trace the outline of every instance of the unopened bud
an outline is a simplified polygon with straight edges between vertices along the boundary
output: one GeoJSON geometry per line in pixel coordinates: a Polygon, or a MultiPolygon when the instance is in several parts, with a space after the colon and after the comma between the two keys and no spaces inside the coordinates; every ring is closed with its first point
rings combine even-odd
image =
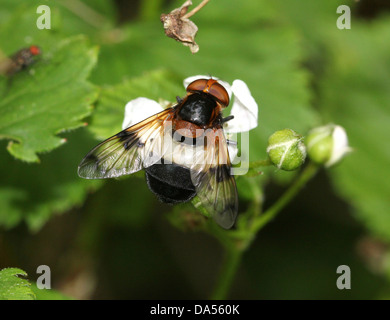
{"type": "Polygon", "coordinates": [[[304,162],[306,157],[306,149],[304,143],[302,143],[303,137],[290,129],[285,129],[276,132],[269,137],[268,143],[267,152],[272,163],[279,169],[290,171],[298,169],[304,162]]]}
{"type": "Polygon", "coordinates": [[[311,160],[316,163],[329,167],[338,162],[343,158],[345,154],[351,151],[351,149],[348,145],[348,138],[345,130],[343,127],[336,125],[331,124],[316,128],[310,131],[306,139],[308,154],[311,160]]]}

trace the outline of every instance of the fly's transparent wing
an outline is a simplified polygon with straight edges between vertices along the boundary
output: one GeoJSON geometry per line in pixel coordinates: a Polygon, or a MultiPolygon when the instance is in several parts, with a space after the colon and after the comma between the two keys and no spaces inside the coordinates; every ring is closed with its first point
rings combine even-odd
{"type": "Polygon", "coordinates": [[[202,204],[220,226],[226,229],[231,228],[235,223],[238,211],[238,199],[236,183],[234,177],[230,174],[231,165],[226,140],[223,133],[222,128],[216,128],[206,133],[206,143],[204,147],[204,151],[201,157],[198,152],[191,167],[191,179],[196,189],[197,195],[202,204]]]}
{"type": "Polygon", "coordinates": [[[81,162],[78,168],[78,175],[83,178],[90,179],[112,178],[130,174],[152,165],[160,160],[166,151],[164,144],[164,135],[171,125],[171,122],[175,112],[174,108],[169,108],[138,123],[122,131],[99,144],[88,153],[81,162]]]}

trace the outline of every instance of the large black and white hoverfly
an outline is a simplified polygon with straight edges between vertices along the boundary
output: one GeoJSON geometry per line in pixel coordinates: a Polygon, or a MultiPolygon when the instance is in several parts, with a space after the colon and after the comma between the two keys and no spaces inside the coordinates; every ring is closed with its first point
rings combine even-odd
{"type": "Polygon", "coordinates": [[[229,96],[227,90],[215,79],[198,79],[189,84],[186,89],[187,93],[183,99],[177,97],[177,104],[138,123],[120,132],[104,141],[91,150],[81,162],[78,168],[79,177],[91,179],[111,178],[131,174],[144,168],[146,175],[146,180],[149,188],[163,202],[172,204],[190,201],[196,194],[202,204],[220,226],[227,229],[231,228],[235,222],[238,210],[238,198],[235,180],[231,173],[231,163],[228,151],[228,143],[223,132],[223,123],[234,117],[222,118],[222,109],[229,105],[229,96]]]}

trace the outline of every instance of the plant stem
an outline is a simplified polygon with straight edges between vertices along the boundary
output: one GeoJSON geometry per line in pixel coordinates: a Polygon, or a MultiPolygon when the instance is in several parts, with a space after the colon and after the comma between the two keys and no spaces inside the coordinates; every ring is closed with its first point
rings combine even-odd
{"type": "Polygon", "coordinates": [[[217,283],[211,296],[211,298],[216,300],[225,299],[227,296],[237,270],[239,266],[244,252],[250,245],[255,238],[256,234],[280,212],[296,195],[317,172],[319,168],[318,166],[310,162],[288,189],[270,208],[260,215],[256,214],[260,209],[262,196],[261,192],[257,189],[254,206],[254,217],[253,222],[249,224],[246,230],[243,230],[244,234],[241,238],[241,242],[237,242],[238,239],[230,236],[226,238],[225,236],[217,237],[220,242],[224,245],[226,254],[217,283]]]}
{"type": "Polygon", "coordinates": [[[209,1],[210,0],[203,0],[199,5],[189,12],[185,14],[185,15],[180,18],[182,19],[187,19],[195,14],[205,6],[209,1]]]}
{"type": "Polygon", "coordinates": [[[249,163],[249,167],[252,169],[260,167],[263,167],[272,165],[272,161],[271,163],[270,159],[266,159],[264,160],[254,161],[249,163]]]}
{"type": "Polygon", "coordinates": [[[255,234],[275,217],[295,196],[318,171],[318,166],[310,162],[300,175],[295,181],[279,199],[273,205],[254,221],[251,227],[251,233],[255,234]]]}
{"type": "Polygon", "coordinates": [[[211,299],[214,300],[219,300],[226,299],[228,293],[239,265],[241,261],[243,250],[235,246],[233,246],[225,251],[226,255],[225,260],[220,271],[218,280],[213,293],[212,292],[211,299]]]}

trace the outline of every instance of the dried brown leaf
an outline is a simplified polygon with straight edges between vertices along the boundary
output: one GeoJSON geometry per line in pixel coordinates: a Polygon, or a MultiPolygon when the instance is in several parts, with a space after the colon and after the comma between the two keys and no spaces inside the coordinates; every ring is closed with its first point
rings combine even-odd
{"type": "Polygon", "coordinates": [[[167,14],[162,14],[160,19],[163,24],[164,29],[165,33],[168,37],[172,38],[180,42],[184,45],[189,47],[192,53],[198,52],[199,48],[198,44],[194,41],[198,28],[195,23],[190,20],[186,18],[183,18],[192,4],[191,0],[188,0],[179,8],[174,9],[174,10],[167,14]]]}

